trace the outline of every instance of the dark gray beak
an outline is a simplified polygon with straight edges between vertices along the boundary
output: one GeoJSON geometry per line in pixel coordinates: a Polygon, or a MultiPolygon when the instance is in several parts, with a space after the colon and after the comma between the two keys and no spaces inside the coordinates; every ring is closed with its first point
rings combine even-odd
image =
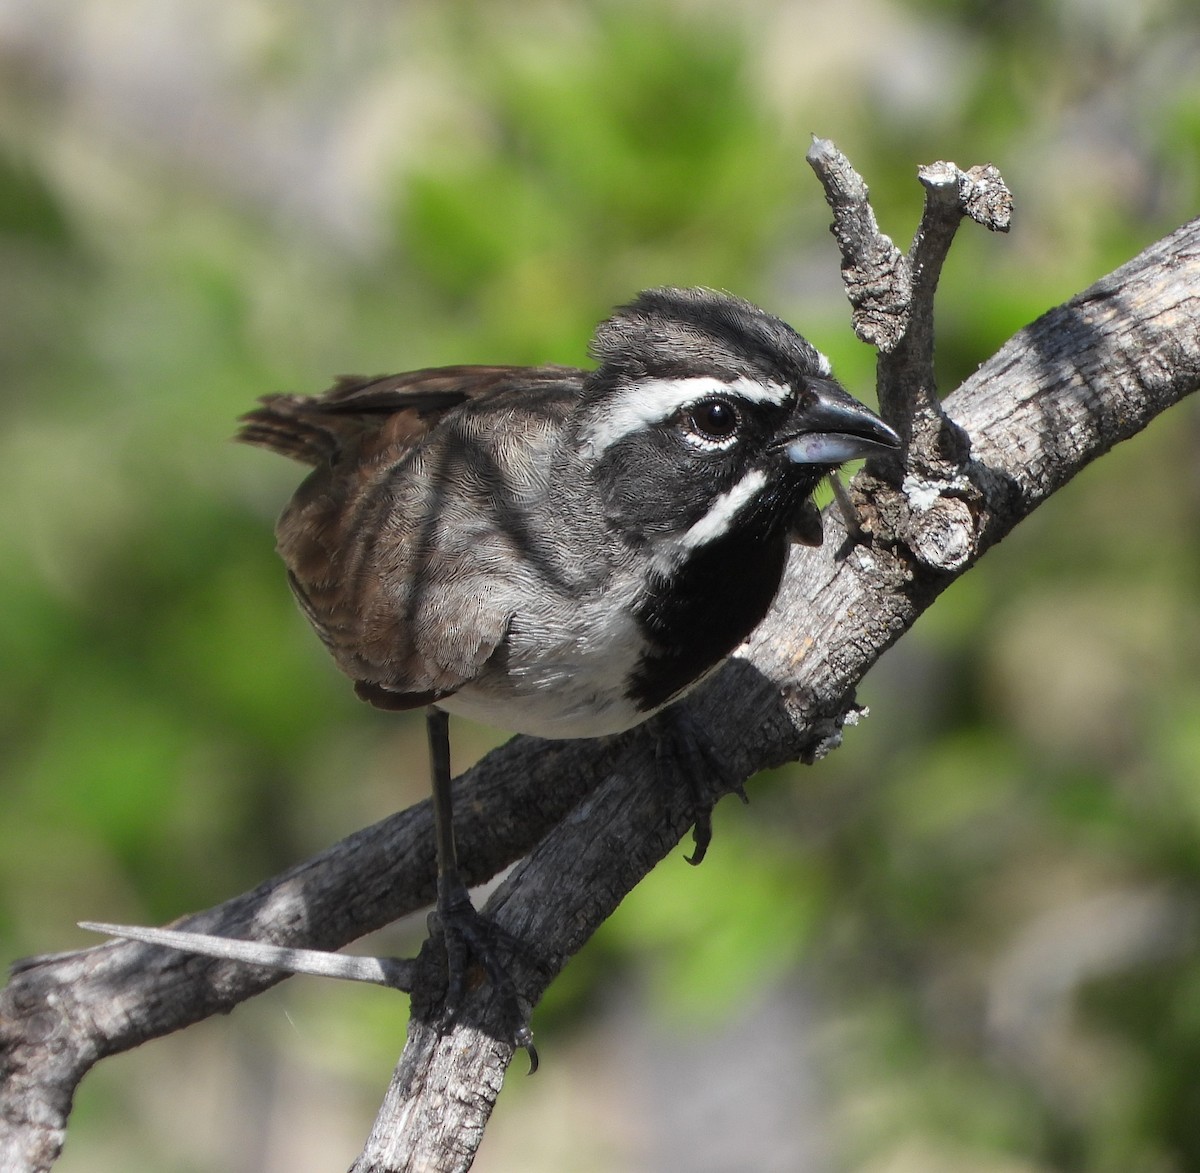
{"type": "Polygon", "coordinates": [[[813,380],[808,387],[818,396],[815,402],[795,413],[793,434],[782,443],[790,460],[798,464],[835,465],[854,459],[897,450],[901,444],[900,437],[873,412],[849,395],[833,381],[813,380]]]}

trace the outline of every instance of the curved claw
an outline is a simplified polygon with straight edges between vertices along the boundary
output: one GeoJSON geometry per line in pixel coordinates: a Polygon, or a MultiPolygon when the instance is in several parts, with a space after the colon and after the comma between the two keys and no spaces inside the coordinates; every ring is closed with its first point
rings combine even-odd
{"type": "Polygon", "coordinates": [[[691,854],[684,856],[685,861],[692,866],[698,866],[704,859],[713,837],[711,813],[712,806],[706,809],[701,808],[696,811],[692,834],[694,848],[691,854]]]}
{"type": "Polygon", "coordinates": [[[533,1034],[528,1025],[524,1024],[515,1032],[514,1041],[515,1046],[525,1049],[529,1059],[529,1068],[526,1074],[530,1077],[537,1072],[539,1065],[539,1056],[533,1041],[533,1034]]]}
{"type": "Polygon", "coordinates": [[[679,705],[663,712],[657,733],[657,754],[660,765],[669,756],[674,769],[683,770],[693,803],[693,852],[683,858],[695,867],[702,862],[712,841],[712,811],[716,801],[725,791],[733,791],[745,804],[749,801],[743,783],[732,774],[718,757],[688,711],[679,705]]]}

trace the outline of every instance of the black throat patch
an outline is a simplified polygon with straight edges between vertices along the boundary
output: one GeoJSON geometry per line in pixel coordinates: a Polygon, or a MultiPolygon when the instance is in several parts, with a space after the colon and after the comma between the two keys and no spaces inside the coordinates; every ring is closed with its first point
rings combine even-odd
{"type": "Polygon", "coordinates": [[[735,527],[719,539],[699,546],[669,576],[653,575],[639,602],[635,615],[650,644],[627,682],[627,693],[643,712],[660,708],[714,666],[743,641],[767,613],[778,589],[787,557],[788,543],[783,531],[766,534],[756,527],[735,527]]]}

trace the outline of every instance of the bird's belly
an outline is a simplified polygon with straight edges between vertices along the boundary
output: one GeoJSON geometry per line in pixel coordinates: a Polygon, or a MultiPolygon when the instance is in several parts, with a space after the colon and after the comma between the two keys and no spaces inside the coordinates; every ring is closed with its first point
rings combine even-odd
{"type": "Polygon", "coordinates": [[[622,732],[637,725],[653,714],[639,709],[632,702],[620,695],[599,696],[591,689],[547,688],[544,692],[508,693],[489,691],[472,684],[436,703],[449,713],[502,729],[548,739],[569,739],[599,737],[622,732]]]}
{"type": "Polygon", "coordinates": [[[508,730],[554,739],[596,737],[622,732],[644,721],[662,706],[648,708],[629,697],[629,682],[644,649],[644,637],[628,608],[601,603],[591,615],[585,603],[566,622],[558,623],[553,616],[516,616],[504,643],[477,678],[437,703],[448,712],[508,730]]]}

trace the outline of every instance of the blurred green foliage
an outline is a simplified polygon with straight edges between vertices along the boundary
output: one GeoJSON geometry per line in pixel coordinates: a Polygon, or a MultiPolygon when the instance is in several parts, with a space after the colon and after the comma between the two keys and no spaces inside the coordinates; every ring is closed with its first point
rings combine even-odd
{"type": "MultiPolygon", "coordinates": [[[[938,364],[948,390],[1016,329],[1195,213],[1200,186],[1200,13],[1191,2],[873,0],[828,13],[819,3],[413,3],[403,7],[182,3],[151,11],[146,2],[22,10],[5,31],[0,114],[0,957],[78,946],[78,918],[156,922],[220,900],[424,793],[420,727],[358,706],[293,608],[271,547],[270,525],[299,471],[226,442],[236,415],[273,389],[320,390],[329,376],[462,361],[582,361],[591,328],[613,304],[656,282],[733,288],[794,320],[859,392],[870,385],[873,356],[852,339],[820,191],[802,162],[810,130],[835,139],[867,177],[883,225],[903,244],[920,214],[915,166],[939,158],[999,164],[1017,195],[1018,216],[1008,239],[963,230],[941,284],[938,364]]],[[[802,990],[818,1009],[824,1132],[834,1168],[1179,1171],[1200,1168],[1200,949],[1200,575],[1197,411],[1188,403],[1087,471],[941,600],[863,686],[872,714],[818,770],[785,769],[752,785],[753,806],[719,810],[715,851],[698,874],[670,859],[637,890],[552,991],[534,1024],[547,1055],[601,1025],[615,990],[645,987],[663,1029],[696,1032],[775,989],[802,990]]],[[[294,1088],[296,1069],[348,1080],[342,1140],[349,1160],[402,1037],[403,1007],[312,985],[270,995],[304,1024],[294,1038],[261,1006],[105,1067],[85,1084],[64,1168],[317,1168],[313,1148],[287,1164],[308,1101],[294,1088]],[[224,1143],[160,1099],[169,1064],[237,1070],[254,1096],[204,1099],[224,1143]]],[[[588,1168],[588,1132],[579,1128],[546,1166],[588,1168]]],[[[501,1109],[541,1120],[549,1093],[520,1090],[501,1109]]],[[[503,735],[465,729],[455,746],[464,763],[503,735]]]]}

